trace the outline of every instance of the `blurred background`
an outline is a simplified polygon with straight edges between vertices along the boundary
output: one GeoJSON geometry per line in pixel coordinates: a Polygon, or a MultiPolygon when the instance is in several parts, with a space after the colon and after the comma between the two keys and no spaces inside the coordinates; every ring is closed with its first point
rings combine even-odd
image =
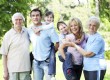
{"type": "MultiPolygon", "coordinates": [[[[99,33],[103,36],[106,43],[105,55],[107,62],[107,72],[104,80],[110,80],[110,0],[0,0],[0,45],[1,47],[2,40],[5,33],[12,27],[11,16],[16,12],[20,12],[25,16],[26,20],[24,25],[27,27],[28,27],[30,23],[31,23],[29,14],[31,10],[35,8],[40,8],[38,9],[42,10],[43,14],[45,14],[45,11],[49,10],[53,12],[55,17],[54,18],[54,23],[56,31],[59,33],[56,27],[57,22],[59,21],[63,21],[67,23],[68,25],[68,21],[73,17],[76,17],[80,19],[82,21],[85,33],[86,31],[87,33],[87,28],[86,26],[87,20],[90,16],[94,16],[94,15],[100,18],[101,22],[101,27],[100,25],[99,33]]],[[[57,76],[56,74],[57,80],[65,80],[64,76],[62,72],[62,63],[57,59],[57,76]]],[[[2,63],[1,54],[0,56],[0,80],[4,80],[2,78],[2,63]]],[[[81,80],[84,80],[82,75],[82,77],[81,80]]]]}

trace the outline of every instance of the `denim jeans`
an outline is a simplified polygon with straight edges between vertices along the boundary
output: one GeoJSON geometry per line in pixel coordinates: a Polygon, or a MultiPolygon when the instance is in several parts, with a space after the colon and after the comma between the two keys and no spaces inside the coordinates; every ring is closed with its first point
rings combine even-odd
{"type": "Polygon", "coordinates": [[[32,79],[37,80],[43,80],[44,76],[45,73],[45,76],[46,80],[51,80],[51,77],[53,76],[49,75],[48,74],[48,70],[49,62],[45,61],[41,61],[33,60],[33,72],[34,78],[32,79]]]}

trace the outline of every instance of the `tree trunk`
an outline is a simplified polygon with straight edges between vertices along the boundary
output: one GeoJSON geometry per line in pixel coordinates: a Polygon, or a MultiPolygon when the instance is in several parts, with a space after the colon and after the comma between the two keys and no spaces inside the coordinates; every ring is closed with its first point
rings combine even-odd
{"type": "Polygon", "coordinates": [[[99,17],[99,0],[95,0],[96,9],[94,10],[96,10],[95,13],[96,16],[99,17]]]}

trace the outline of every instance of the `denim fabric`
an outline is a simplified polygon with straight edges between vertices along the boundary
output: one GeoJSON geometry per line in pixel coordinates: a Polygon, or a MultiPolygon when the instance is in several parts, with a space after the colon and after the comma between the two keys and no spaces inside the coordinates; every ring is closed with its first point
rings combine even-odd
{"type": "Polygon", "coordinates": [[[63,63],[63,71],[65,76],[67,80],[73,80],[72,77],[73,75],[72,72],[73,74],[72,70],[73,72],[72,68],[73,68],[72,55],[71,53],[66,52],[66,58],[64,62],[63,63]]]}
{"type": "Polygon", "coordinates": [[[48,74],[48,67],[49,63],[46,61],[41,61],[33,60],[33,71],[34,79],[32,80],[43,80],[44,75],[45,73],[45,77],[46,79],[44,80],[51,80],[51,77],[53,76],[49,75],[48,74]]]}
{"type": "Polygon", "coordinates": [[[74,65],[72,61],[72,54],[67,52],[66,53],[66,58],[64,62],[63,63],[63,71],[66,79],[69,80],[80,80],[81,75],[82,71],[83,65],[74,65]]]}
{"type": "MultiPolygon", "coordinates": [[[[58,56],[59,57],[59,59],[62,62],[66,61],[62,58],[62,56],[60,55],[58,56]]],[[[68,47],[66,47],[64,48],[64,52],[67,52],[67,49],[68,47]]],[[[72,54],[69,54],[67,56],[72,54]]],[[[59,53],[59,54],[61,54],[59,53]]]]}
{"type": "Polygon", "coordinates": [[[49,59],[49,69],[48,74],[51,75],[55,75],[56,73],[56,61],[55,50],[54,43],[52,43],[51,47],[51,51],[49,59]]]}

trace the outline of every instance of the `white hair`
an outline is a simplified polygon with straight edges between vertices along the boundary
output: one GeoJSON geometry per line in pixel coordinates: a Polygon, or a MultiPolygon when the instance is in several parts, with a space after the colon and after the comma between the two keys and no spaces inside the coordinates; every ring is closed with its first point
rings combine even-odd
{"type": "Polygon", "coordinates": [[[24,22],[25,20],[25,19],[23,15],[19,12],[18,12],[14,14],[13,14],[12,18],[12,22],[16,21],[15,20],[16,15],[17,16],[21,16],[24,22]]]}
{"type": "Polygon", "coordinates": [[[91,16],[88,21],[88,25],[89,23],[89,22],[93,21],[96,22],[97,27],[99,28],[100,24],[100,19],[99,18],[95,16],[91,16]]]}

